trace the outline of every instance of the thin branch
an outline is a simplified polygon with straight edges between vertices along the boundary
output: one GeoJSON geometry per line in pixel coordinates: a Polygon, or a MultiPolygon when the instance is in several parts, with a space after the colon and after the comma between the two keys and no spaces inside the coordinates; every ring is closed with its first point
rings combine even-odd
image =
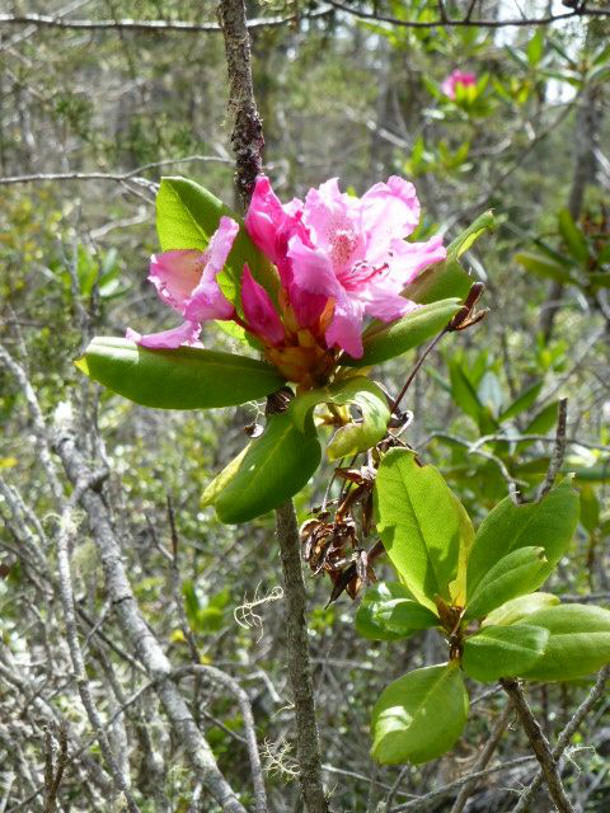
{"type": "MultiPolygon", "coordinates": [[[[0,14],[0,25],[33,25],[41,27],[69,30],[102,31],[132,31],[150,33],[178,32],[183,33],[220,33],[222,29],[220,24],[213,22],[198,23],[178,20],[146,20],[124,19],[116,20],[66,19],[51,15],[31,14],[0,14]]],[[[308,13],[298,13],[287,16],[265,17],[253,19],[248,22],[248,29],[270,28],[296,24],[302,19],[314,19],[326,16],[333,12],[327,7],[308,13]]]]}
{"type": "Polygon", "coordinates": [[[558,769],[557,760],[552,752],[548,741],[532,712],[518,681],[514,679],[501,679],[500,683],[511,700],[540,765],[552,799],[559,813],[576,813],[563,787],[558,769]]]}
{"type": "Polygon", "coordinates": [[[309,645],[306,618],[306,595],[301,563],[299,534],[293,505],[290,500],[276,509],[276,532],[279,543],[286,597],[286,627],[288,670],[294,699],[296,723],[296,747],[301,787],[308,813],[325,813],[329,810],[323,788],[319,736],[316,718],[314,694],[309,652],[309,645]]]}
{"type": "Polygon", "coordinates": [[[537,493],[537,501],[540,501],[552,488],[556,478],[563,464],[565,455],[568,399],[564,397],[559,401],[556,433],[554,446],[546,476],[537,493]]]}
{"type": "Polygon", "coordinates": [[[497,29],[509,27],[522,26],[547,25],[574,18],[595,17],[604,17],[610,15],[610,9],[593,9],[583,6],[579,6],[573,10],[555,14],[549,14],[545,16],[504,19],[471,19],[468,14],[462,18],[448,18],[445,14],[434,20],[427,21],[413,20],[405,20],[373,12],[368,12],[345,4],[336,0],[327,0],[332,7],[355,17],[369,21],[380,22],[403,28],[420,29],[427,29],[461,27],[480,27],[497,29]]]}
{"type": "MultiPolygon", "coordinates": [[[[552,755],[555,760],[559,760],[567,747],[573,735],[586,716],[605,693],[606,682],[610,677],[610,664],[599,672],[596,682],[587,697],[578,708],[559,736],[552,755]]],[[[522,794],[512,813],[525,813],[529,808],[531,800],[543,781],[544,774],[542,768],[528,787],[522,794]]]]}

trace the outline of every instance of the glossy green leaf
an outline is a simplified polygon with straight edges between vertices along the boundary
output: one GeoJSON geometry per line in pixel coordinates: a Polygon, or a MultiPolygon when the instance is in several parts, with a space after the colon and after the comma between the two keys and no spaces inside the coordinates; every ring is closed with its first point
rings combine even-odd
{"type": "Polygon", "coordinates": [[[353,359],[347,355],[341,358],[342,365],[354,367],[365,367],[374,365],[398,356],[419,345],[440,332],[460,309],[461,305],[459,298],[453,297],[425,305],[390,325],[376,322],[367,330],[363,338],[364,353],[361,359],[353,359]]]}
{"type": "MultiPolygon", "coordinates": [[[[522,674],[526,679],[548,681],[569,680],[587,675],[596,671],[610,661],[610,611],[600,607],[576,604],[567,604],[539,611],[528,616],[527,624],[545,628],[549,631],[550,637],[543,656],[533,667],[522,674]]],[[[512,629],[518,629],[522,626],[519,621],[512,629]]]]}
{"type": "Polygon", "coordinates": [[[218,277],[219,284],[229,300],[240,306],[239,293],[244,264],[248,264],[253,275],[275,299],[280,281],[271,264],[253,243],[247,233],[239,216],[207,190],[191,180],[179,177],[167,177],[162,179],[156,202],[157,212],[157,230],[162,250],[193,249],[205,249],[218,226],[222,216],[228,216],[240,223],[240,230],[236,238],[225,269],[218,277]]]}
{"type": "Polygon", "coordinates": [[[269,417],[263,434],[250,443],[237,462],[233,461],[206,489],[202,498],[202,505],[213,504],[219,519],[226,524],[242,523],[264,514],[277,507],[302,489],[316,470],[320,462],[321,450],[312,418],[307,419],[303,432],[298,429],[289,410],[269,417]]]}
{"type": "Polygon", "coordinates": [[[385,436],[390,415],[388,401],[382,390],[371,380],[363,376],[357,376],[352,378],[342,379],[327,387],[309,391],[299,396],[292,402],[291,410],[298,428],[302,429],[313,408],[319,404],[324,403],[336,406],[352,405],[358,408],[362,417],[339,428],[326,449],[330,460],[335,460],[371,448],[385,436]]]}
{"type": "Polygon", "coordinates": [[[493,682],[502,677],[520,676],[533,667],[543,656],[549,637],[548,629],[534,625],[527,623],[513,626],[487,626],[478,633],[466,639],[463,651],[462,664],[465,672],[471,677],[482,682],[493,682]]]}
{"type": "Polygon", "coordinates": [[[394,633],[398,633],[403,637],[407,637],[417,631],[440,625],[439,617],[428,608],[411,599],[405,598],[395,598],[387,601],[382,601],[373,609],[373,619],[376,624],[394,633]]]}
{"type": "Polygon", "coordinates": [[[420,603],[434,610],[436,594],[451,603],[455,597],[449,585],[457,584],[456,593],[462,589],[462,581],[459,577],[460,561],[465,562],[465,556],[460,556],[461,551],[470,547],[473,533],[472,526],[463,508],[443,479],[439,471],[430,465],[419,466],[412,451],[404,449],[394,449],[386,454],[379,468],[375,488],[375,503],[378,520],[377,528],[389,557],[401,580],[420,603]]]}
{"type": "Polygon", "coordinates": [[[375,620],[376,611],[384,604],[395,599],[412,599],[411,593],[402,585],[396,582],[380,582],[368,588],[355,616],[355,627],[358,634],[365,638],[375,640],[397,640],[405,636],[399,633],[393,632],[375,620]]]}
{"type": "Polygon", "coordinates": [[[467,718],[468,699],[461,672],[454,661],[448,664],[417,669],[396,680],[383,691],[373,709],[371,726],[373,739],[372,756],[380,764],[422,763],[440,756],[450,749],[460,737],[467,718]]]}
{"type": "Polygon", "coordinates": [[[521,620],[526,620],[533,613],[543,609],[558,605],[560,601],[558,597],[552,594],[540,592],[535,592],[528,595],[522,595],[508,601],[495,609],[486,617],[482,623],[483,627],[490,625],[509,625],[521,620]]]}
{"type": "Polygon", "coordinates": [[[500,414],[498,419],[500,423],[512,419],[533,406],[543,386],[544,381],[538,381],[518,396],[509,407],[500,414]]]}
{"type": "Polygon", "coordinates": [[[485,573],[474,590],[469,591],[465,618],[483,618],[490,612],[513,598],[536,590],[548,576],[548,564],[543,547],[526,546],[518,548],[502,558],[485,573]]]}
{"type": "Polygon", "coordinates": [[[469,558],[467,579],[469,594],[473,594],[485,574],[502,558],[518,548],[534,546],[543,548],[547,559],[546,571],[548,575],[565,552],[575,532],[579,515],[579,495],[567,480],[549,492],[539,503],[517,505],[508,496],[493,509],[482,523],[476,535],[469,558]]]}
{"type": "Polygon", "coordinates": [[[164,409],[199,409],[230,406],[261,398],[279,389],[285,381],[274,367],[252,358],[202,349],[185,347],[172,350],[150,350],[125,339],[110,337],[97,337],[89,344],[84,354],[76,363],[77,367],[87,375],[115,392],[141,405],[164,409]]]}

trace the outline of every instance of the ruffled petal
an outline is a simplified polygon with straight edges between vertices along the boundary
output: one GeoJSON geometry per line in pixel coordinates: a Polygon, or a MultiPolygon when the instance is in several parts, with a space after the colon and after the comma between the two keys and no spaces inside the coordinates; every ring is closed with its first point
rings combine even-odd
{"type": "Polygon", "coordinates": [[[231,319],[235,311],[233,304],[227,300],[217,283],[217,276],[225,265],[239,229],[238,224],[229,217],[223,216],[220,221],[219,226],[212,238],[204,255],[204,265],[200,280],[186,304],[184,310],[184,315],[187,320],[201,323],[217,319],[231,319]]]}
{"type": "Polygon", "coordinates": [[[330,347],[337,346],[341,348],[353,358],[360,358],[363,354],[363,347],[361,335],[364,312],[364,306],[357,301],[344,296],[336,302],[332,320],[325,334],[326,343],[330,347]]]}
{"type": "Polygon", "coordinates": [[[389,293],[382,288],[377,288],[373,285],[367,293],[367,300],[365,308],[367,315],[372,316],[385,322],[391,322],[401,318],[408,313],[416,309],[421,306],[397,294],[389,293]]]}
{"type": "Polygon", "coordinates": [[[313,248],[305,244],[299,236],[293,236],[289,242],[288,256],[292,261],[292,270],[294,283],[297,288],[308,293],[336,297],[340,295],[342,288],[335,274],[332,263],[326,252],[319,248],[313,248]]]}
{"type": "Polygon", "coordinates": [[[421,271],[430,266],[447,258],[447,253],[440,236],[435,236],[424,242],[416,242],[412,243],[401,240],[394,240],[391,244],[391,256],[388,262],[389,266],[389,276],[397,286],[396,290],[400,291],[416,278],[421,271]]]}
{"type": "Polygon", "coordinates": [[[197,250],[175,250],[152,256],[151,259],[148,280],[153,283],[161,300],[179,313],[183,313],[186,303],[200,280],[204,265],[204,254],[197,250]]]}
{"type": "Polygon", "coordinates": [[[242,279],[241,294],[245,318],[251,330],[269,344],[276,345],[283,341],[285,337],[285,331],[281,321],[266,290],[254,279],[247,265],[245,264],[242,279]]]}
{"type": "Polygon", "coordinates": [[[188,321],[179,326],[168,330],[151,334],[142,335],[131,329],[126,330],[126,338],[136,343],[141,346],[152,349],[175,349],[183,345],[192,345],[197,341],[201,328],[198,324],[188,321]]]}
{"type": "Polygon", "coordinates": [[[381,259],[394,239],[406,237],[412,233],[419,223],[420,213],[420,206],[414,185],[397,176],[391,176],[386,183],[377,183],[362,196],[363,221],[367,236],[367,258],[372,264],[381,259]]]}

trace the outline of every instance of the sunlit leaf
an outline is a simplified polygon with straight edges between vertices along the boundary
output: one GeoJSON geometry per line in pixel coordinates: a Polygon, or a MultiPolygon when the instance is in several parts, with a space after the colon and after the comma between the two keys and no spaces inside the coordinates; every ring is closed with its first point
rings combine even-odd
{"type": "Polygon", "coordinates": [[[478,633],[467,638],[464,645],[462,664],[465,672],[471,677],[483,682],[493,682],[502,677],[520,676],[536,665],[544,654],[549,638],[549,631],[542,627],[533,625],[528,621],[528,625],[522,624],[511,626],[487,626],[478,633]]]}

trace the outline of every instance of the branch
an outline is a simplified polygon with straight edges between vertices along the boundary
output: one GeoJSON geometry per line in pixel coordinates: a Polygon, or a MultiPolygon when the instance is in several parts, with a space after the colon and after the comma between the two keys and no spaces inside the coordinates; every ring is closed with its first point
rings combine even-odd
{"type": "Polygon", "coordinates": [[[254,96],[251,61],[251,50],[245,8],[245,0],[221,0],[218,10],[218,14],[224,37],[229,83],[229,109],[234,115],[234,124],[231,140],[236,159],[235,176],[236,201],[244,214],[247,209],[256,179],[262,170],[262,152],[264,145],[262,123],[254,96]]]}
{"type": "Polygon", "coordinates": [[[417,21],[405,20],[372,12],[367,12],[347,5],[337,0],[327,0],[333,8],[361,19],[378,22],[384,22],[398,27],[416,29],[426,29],[460,27],[469,27],[500,28],[520,26],[547,25],[564,20],[576,18],[610,16],[610,9],[591,9],[580,5],[575,9],[557,14],[549,14],[541,17],[501,19],[471,19],[471,14],[467,13],[464,18],[448,18],[445,14],[435,20],[427,21],[417,21]]]}
{"type": "Polygon", "coordinates": [[[547,473],[537,495],[537,501],[540,501],[552,488],[556,478],[563,464],[565,455],[568,399],[564,397],[560,399],[559,403],[556,433],[554,445],[547,473]]]}
{"type": "Polygon", "coordinates": [[[549,743],[540,726],[533,714],[518,681],[514,679],[501,679],[500,683],[511,700],[540,765],[552,799],[559,813],[576,813],[562,785],[556,758],[551,751],[549,743]]]}
{"type": "Polygon", "coordinates": [[[288,501],[276,509],[276,534],[279,542],[286,597],[286,625],[288,669],[294,699],[296,722],[296,747],[302,793],[309,813],[325,813],[329,810],[322,783],[319,735],[316,719],[314,693],[309,655],[309,645],[305,615],[306,609],[306,595],[301,563],[299,534],[293,502],[288,501]]]}
{"type": "MultiPolygon", "coordinates": [[[[203,23],[175,20],[142,20],[128,19],[112,20],[66,19],[51,15],[29,14],[0,14],[0,25],[34,25],[39,27],[56,28],[67,30],[104,31],[132,31],[150,33],[178,32],[183,33],[220,33],[222,29],[220,24],[212,22],[203,23]]],[[[284,17],[255,18],[247,23],[248,29],[281,27],[292,23],[297,24],[302,19],[313,19],[326,16],[333,12],[331,8],[324,8],[308,13],[297,13],[284,17]]]]}
{"type": "MultiPolygon", "coordinates": [[[[592,709],[600,698],[604,696],[606,682],[610,676],[610,664],[600,671],[596,682],[589,694],[562,731],[557,740],[557,744],[553,750],[552,755],[555,760],[559,760],[577,729],[586,716],[592,709]]],[[[540,786],[545,776],[541,768],[529,787],[522,794],[512,813],[525,813],[528,809],[533,796],[540,786]]]]}

